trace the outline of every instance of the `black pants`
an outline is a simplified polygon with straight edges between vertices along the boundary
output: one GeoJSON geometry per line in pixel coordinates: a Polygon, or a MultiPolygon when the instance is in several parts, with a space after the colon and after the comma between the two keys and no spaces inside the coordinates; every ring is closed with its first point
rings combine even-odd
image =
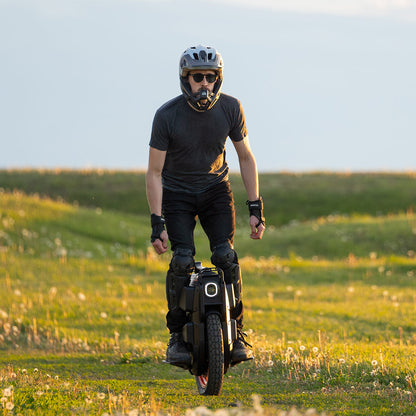
{"type": "Polygon", "coordinates": [[[177,192],[164,189],[162,207],[172,251],[178,248],[187,248],[192,250],[193,255],[195,255],[194,232],[197,217],[199,218],[201,225],[209,239],[211,251],[216,246],[227,241],[233,244],[235,227],[235,217],[233,197],[229,182],[223,182],[214,186],[205,192],[198,194],[193,194],[177,192]]]}
{"type": "MultiPolygon", "coordinates": [[[[192,250],[192,254],[195,255],[194,233],[197,217],[198,217],[202,227],[209,240],[211,251],[213,251],[215,247],[228,241],[232,247],[234,239],[235,227],[235,216],[233,196],[229,182],[223,182],[214,186],[205,192],[198,194],[193,194],[176,192],[165,189],[163,191],[163,199],[162,208],[165,219],[172,251],[178,248],[188,249],[192,250]]],[[[181,310],[170,310],[167,315],[167,326],[170,332],[179,332],[186,322],[185,312],[181,310]]],[[[239,303],[237,314],[242,323],[242,302],[239,303]]]]}

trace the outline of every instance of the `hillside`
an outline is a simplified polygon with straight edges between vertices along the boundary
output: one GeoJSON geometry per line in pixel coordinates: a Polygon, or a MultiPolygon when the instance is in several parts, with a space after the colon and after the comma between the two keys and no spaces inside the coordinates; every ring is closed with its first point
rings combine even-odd
{"type": "MultiPolygon", "coordinates": [[[[0,247],[18,247],[34,255],[52,255],[65,251],[67,256],[76,257],[120,258],[124,255],[144,255],[150,245],[148,219],[147,215],[135,215],[98,208],[93,209],[37,196],[14,191],[14,193],[0,192],[0,247]]],[[[284,257],[298,256],[304,258],[337,259],[346,258],[352,254],[357,257],[382,256],[413,256],[416,245],[416,215],[409,212],[405,214],[372,217],[368,216],[329,216],[303,222],[295,222],[279,227],[269,225],[262,241],[254,241],[249,238],[248,225],[240,224],[236,232],[236,248],[240,257],[250,256],[259,257],[284,257]]],[[[210,255],[206,237],[199,226],[196,230],[197,250],[198,258],[209,259],[210,255]]]]}
{"type": "MultiPolygon", "coordinates": [[[[295,174],[283,173],[260,174],[260,189],[264,200],[267,223],[276,227],[287,224],[294,220],[301,221],[334,215],[346,215],[351,216],[357,214],[375,216],[404,213],[411,209],[416,209],[416,172],[399,174],[391,173],[356,173],[352,174],[322,173],[295,174]]],[[[35,193],[55,199],[61,199],[72,204],[75,200],[80,206],[98,207],[104,210],[114,210],[131,214],[148,216],[148,208],[146,198],[144,173],[131,171],[78,170],[0,170],[0,188],[11,191],[17,189],[29,194],[35,193]]],[[[236,203],[237,223],[245,222],[247,210],[245,203],[247,198],[239,174],[230,174],[236,203]]]]}

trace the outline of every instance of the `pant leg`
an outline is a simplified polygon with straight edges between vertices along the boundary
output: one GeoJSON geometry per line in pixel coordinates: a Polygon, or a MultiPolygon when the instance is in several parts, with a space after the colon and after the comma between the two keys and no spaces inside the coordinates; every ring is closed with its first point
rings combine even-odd
{"type": "Polygon", "coordinates": [[[201,224],[210,242],[211,251],[213,251],[214,247],[228,241],[232,247],[233,246],[235,230],[235,214],[233,196],[229,182],[221,182],[207,191],[198,198],[198,213],[201,224]]]}
{"type": "Polygon", "coordinates": [[[188,248],[192,250],[193,255],[195,255],[194,236],[194,231],[196,224],[197,208],[195,195],[192,194],[176,192],[164,189],[163,193],[162,210],[166,223],[166,227],[172,251],[173,251],[177,248],[188,248]]]}
{"type": "MultiPolygon", "coordinates": [[[[212,253],[216,247],[228,242],[231,248],[233,248],[235,229],[235,215],[233,195],[229,182],[223,182],[211,188],[211,189],[202,195],[198,203],[198,212],[200,221],[203,228],[209,239],[212,253]]],[[[242,282],[240,273],[237,253],[235,253],[233,263],[239,268],[231,267],[223,268],[224,276],[226,283],[238,284],[241,291],[236,307],[231,310],[231,317],[236,320],[239,328],[242,328],[243,324],[242,282]]]]}
{"type": "MultiPolygon", "coordinates": [[[[194,239],[193,235],[196,222],[196,214],[195,197],[194,195],[164,190],[163,197],[162,208],[166,223],[166,227],[170,242],[172,252],[178,249],[189,249],[195,255],[194,239]]],[[[173,270],[172,261],[166,276],[166,294],[168,305],[168,312],[166,316],[167,327],[171,333],[180,331],[187,321],[186,313],[176,305],[172,305],[169,296],[170,291],[176,291],[179,298],[181,288],[185,285],[189,284],[189,275],[177,276],[173,270]]]]}

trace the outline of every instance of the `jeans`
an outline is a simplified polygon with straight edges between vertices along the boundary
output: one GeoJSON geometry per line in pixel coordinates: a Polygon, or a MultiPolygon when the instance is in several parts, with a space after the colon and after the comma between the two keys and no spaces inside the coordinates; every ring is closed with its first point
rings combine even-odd
{"type": "MultiPolygon", "coordinates": [[[[190,249],[195,257],[194,232],[197,216],[209,240],[211,252],[217,246],[228,241],[231,247],[233,247],[235,228],[235,216],[233,196],[229,182],[225,181],[218,184],[203,193],[195,194],[176,192],[165,189],[163,191],[163,198],[162,209],[171,246],[172,252],[179,248],[190,249]]],[[[186,313],[182,310],[178,308],[169,311],[166,317],[168,329],[172,332],[179,332],[186,322],[186,313]]],[[[231,316],[242,323],[243,307],[241,299],[231,316]]],[[[238,262],[236,255],[234,262],[238,262]]]]}
{"type": "Polygon", "coordinates": [[[209,240],[211,251],[214,247],[227,241],[232,245],[234,240],[235,224],[235,215],[233,197],[229,182],[220,182],[202,194],[194,194],[175,192],[165,189],[163,191],[163,200],[162,207],[172,251],[178,248],[187,248],[192,250],[193,255],[195,255],[195,248],[193,235],[196,224],[197,216],[209,240]]]}

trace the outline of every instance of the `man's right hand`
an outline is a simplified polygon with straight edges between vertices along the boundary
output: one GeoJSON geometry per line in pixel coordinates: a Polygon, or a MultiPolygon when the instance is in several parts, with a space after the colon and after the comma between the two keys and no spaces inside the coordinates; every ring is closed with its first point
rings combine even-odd
{"type": "Polygon", "coordinates": [[[165,228],[165,221],[163,217],[155,214],[151,214],[151,225],[152,227],[151,242],[157,254],[161,254],[167,251],[168,247],[167,243],[169,238],[165,228]]]}
{"type": "Polygon", "coordinates": [[[155,250],[159,255],[165,253],[168,249],[168,241],[169,239],[166,230],[163,230],[161,233],[159,238],[152,242],[152,244],[155,250]]]}

